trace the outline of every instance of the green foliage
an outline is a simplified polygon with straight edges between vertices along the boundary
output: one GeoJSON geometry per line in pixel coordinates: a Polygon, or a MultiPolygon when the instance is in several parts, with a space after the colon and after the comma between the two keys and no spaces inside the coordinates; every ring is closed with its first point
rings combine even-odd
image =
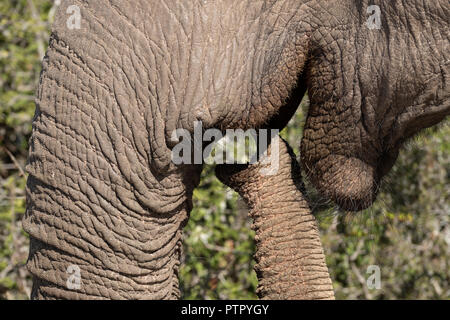
{"type": "Polygon", "coordinates": [[[0,298],[26,298],[30,290],[30,277],[24,266],[28,250],[28,239],[22,230],[20,222],[25,210],[25,181],[26,177],[23,171],[27,153],[27,144],[31,130],[31,122],[34,112],[34,94],[41,67],[40,62],[47,44],[49,27],[48,16],[52,3],[44,0],[0,1],[0,298]]]}
{"type": "Polygon", "coordinates": [[[188,225],[185,231],[185,260],[180,273],[182,291],[184,299],[254,299],[257,282],[256,275],[253,268],[252,252],[254,252],[253,232],[251,231],[246,208],[242,201],[238,201],[236,193],[225,187],[214,177],[213,167],[207,167],[203,175],[202,184],[194,191],[194,205],[188,225]]]}
{"type": "Polygon", "coordinates": [[[5,147],[12,152],[23,154],[27,147],[27,138],[31,132],[30,122],[34,112],[34,93],[40,70],[40,61],[47,45],[48,31],[49,26],[48,19],[49,1],[26,1],[0,1],[0,104],[1,108],[0,119],[0,145],[5,147]],[[42,9],[38,11],[37,7],[42,9]]]}
{"type": "MultiPolygon", "coordinates": [[[[344,299],[432,299],[448,299],[450,295],[450,275],[449,258],[450,230],[449,223],[450,201],[450,125],[428,130],[406,146],[390,175],[383,185],[377,201],[371,209],[355,214],[341,212],[324,200],[306,183],[315,213],[318,218],[324,247],[337,298],[344,299]],[[381,290],[367,288],[367,268],[371,265],[379,265],[381,273],[381,290]]],[[[33,96],[40,69],[40,62],[47,44],[51,16],[54,9],[52,1],[44,0],[0,1],[0,299],[25,299],[30,292],[30,277],[24,266],[28,250],[28,239],[22,230],[20,222],[25,210],[25,176],[22,172],[25,164],[32,117],[34,112],[33,96]]],[[[213,168],[208,165],[203,173],[201,185],[194,193],[194,208],[184,234],[185,260],[180,270],[180,283],[184,299],[254,299],[257,282],[253,266],[254,243],[246,208],[236,194],[222,185],[214,176],[213,168]]],[[[308,103],[307,98],[282,135],[297,153],[308,103]]]]}

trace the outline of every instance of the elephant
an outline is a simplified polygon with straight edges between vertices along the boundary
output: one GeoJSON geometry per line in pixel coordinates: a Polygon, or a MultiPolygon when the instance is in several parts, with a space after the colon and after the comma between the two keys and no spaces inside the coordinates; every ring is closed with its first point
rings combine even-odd
{"type": "Polygon", "coordinates": [[[173,132],[181,128],[193,133],[195,121],[201,121],[205,129],[282,129],[294,114],[307,91],[310,101],[300,147],[300,165],[288,145],[281,140],[277,151],[271,143],[266,152],[279,152],[280,168],[274,176],[260,176],[261,163],[245,165],[226,164],[217,166],[216,173],[220,180],[239,192],[249,205],[256,232],[256,268],[259,282],[258,297],[269,299],[332,299],[334,295],[316,225],[303,189],[301,170],[319,192],[346,211],[358,211],[370,206],[376,198],[380,182],[392,167],[404,142],[423,129],[438,124],[450,114],[449,91],[449,2],[445,0],[424,1],[410,0],[195,0],[187,1],[165,0],[68,0],[62,2],[57,11],[39,82],[27,168],[27,208],[23,221],[24,230],[30,235],[30,250],[27,266],[33,276],[32,299],[179,299],[178,274],[182,252],[182,230],[188,221],[194,188],[199,184],[203,164],[174,164],[170,153],[179,141],[172,139],[173,132]]]}

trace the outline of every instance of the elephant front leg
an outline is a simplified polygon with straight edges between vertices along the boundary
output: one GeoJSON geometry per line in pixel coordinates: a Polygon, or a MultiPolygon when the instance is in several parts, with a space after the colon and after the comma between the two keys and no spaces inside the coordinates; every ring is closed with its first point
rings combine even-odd
{"type": "Polygon", "coordinates": [[[316,222],[304,195],[304,191],[300,174],[300,168],[290,147],[280,138],[276,137],[278,141],[270,146],[268,152],[273,158],[273,153],[278,151],[278,170],[268,173],[266,166],[262,161],[248,166],[236,165],[222,165],[217,167],[216,174],[220,180],[237,191],[242,196],[249,206],[250,214],[254,221],[252,226],[256,233],[255,237],[257,250],[255,256],[256,264],[255,269],[257,273],[259,282],[257,292],[259,297],[265,299],[334,299],[333,287],[328,272],[316,222]],[[278,150],[274,150],[276,145],[278,150]]]}
{"type": "MultiPolygon", "coordinates": [[[[177,167],[172,163],[167,163],[167,167],[158,168],[155,153],[150,145],[151,138],[146,130],[146,120],[137,106],[131,103],[121,106],[102,92],[103,86],[99,85],[91,91],[102,93],[103,99],[93,99],[89,93],[79,89],[78,74],[58,71],[61,64],[55,63],[49,67],[45,65],[41,78],[27,168],[29,175],[27,183],[27,210],[23,220],[23,228],[31,237],[30,253],[27,265],[34,278],[32,298],[41,299],[174,299],[180,296],[177,277],[181,251],[182,227],[186,224],[191,206],[192,191],[199,179],[200,172],[194,167],[177,167]],[[74,97],[71,93],[78,90],[79,95],[74,97]]],[[[51,62],[58,53],[50,48],[48,53],[51,62]]]]}
{"type": "Polygon", "coordinates": [[[31,234],[30,252],[28,266],[34,277],[32,295],[32,299],[178,299],[180,295],[178,284],[178,272],[182,248],[182,227],[187,223],[189,207],[184,203],[174,210],[165,213],[143,212],[137,213],[138,209],[122,207],[113,200],[109,203],[105,200],[87,202],[72,197],[60,190],[50,188],[41,181],[31,176],[28,182],[29,198],[28,209],[23,223],[25,230],[31,234]]]}

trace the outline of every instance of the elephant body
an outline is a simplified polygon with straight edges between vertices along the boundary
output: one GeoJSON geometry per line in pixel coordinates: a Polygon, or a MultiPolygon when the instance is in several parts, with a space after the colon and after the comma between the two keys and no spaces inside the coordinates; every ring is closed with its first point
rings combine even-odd
{"type": "MultiPolygon", "coordinates": [[[[291,32],[273,24],[282,17],[274,13],[282,11],[281,4],[258,3],[238,1],[209,2],[195,1],[113,1],[65,1],[58,10],[39,83],[28,165],[28,203],[23,225],[31,237],[29,268],[34,277],[32,298],[55,298],[170,299],[179,297],[177,274],[181,251],[181,230],[187,221],[194,187],[198,184],[201,167],[192,165],[176,166],[171,162],[172,132],[179,128],[193,129],[193,121],[201,120],[205,127],[242,128],[260,126],[288,94],[290,88],[282,89],[275,95],[269,92],[270,77],[282,77],[279,73],[287,69],[277,61],[266,63],[275,56],[263,54],[271,45],[282,51],[283,46],[293,46],[287,37],[291,32]],[[80,29],[67,28],[67,8],[71,5],[79,6],[82,18],[80,29]],[[71,275],[68,271],[69,266],[79,266],[81,273],[81,285],[78,290],[68,289],[67,282],[71,275]],[[259,106],[244,118],[242,106],[259,106]],[[243,10],[252,14],[242,15],[243,10]]],[[[299,9],[293,0],[283,22],[299,9]]],[[[295,109],[304,93],[296,96],[295,109]]],[[[292,86],[297,75],[292,74],[292,86]]]]}
{"type": "MultiPolygon", "coordinates": [[[[58,10],[39,83],[28,164],[27,209],[23,224],[31,239],[28,267],[34,278],[32,298],[117,299],[174,299],[180,296],[177,275],[182,247],[181,234],[192,207],[192,192],[199,182],[202,165],[175,165],[171,160],[171,149],[179,142],[171,138],[174,130],[181,128],[193,131],[194,121],[201,121],[206,129],[283,128],[296,110],[307,89],[311,102],[301,147],[303,168],[319,190],[345,208],[358,209],[368,206],[375,198],[377,184],[393,163],[401,143],[418,130],[437,123],[449,114],[448,31],[448,1],[440,0],[428,6],[421,1],[377,1],[383,12],[381,30],[365,29],[367,1],[260,0],[172,1],[77,0],[63,2],[58,10]],[[80,7],[81,20],[80,29],[68,28],[68,7],[73,5],[80,7]],[[81,284],[74,289],[69,287],[71,265],[80,268],[81,284]],[[414,9],[405,8],[410,2],[414,9]]],[[[295,292],[269,281],[260,291],[262,297],[293,298],[320,298],[333,297],[329,279],[295,292]]],[[[320,270],[308,269],[311,277],[325,273],[323,251],[307,252],[301,260],[291,260],[285,254],[285,271],[296,269],[293,265],[319,260],[320,270]]],[[[239,188],[226,168],[220,178],[239,191],[251,203],[255,192],[264,192],[264,188],[239,188]]],[[[291,212],[311,214],[298,188],[298,203],[291,212]]],[[[271,277],[270,269],[276,270],[280,260],[271,259],[260,277],[271,277]]],[[[321,248],[317,230],[307,218],[306,222],[317,246],[321,248]]],[[[293,286],[309,286],[294,271],[291,278],[293,286]]],[[[299,217],[285,215],[286,224],[277,224],[281,231],[299,217]]],[[[269,214],[274,210],[265,202],[260,213],[269,214]]],[[[286,179],[300,180],[300,176],[285,175],[286,179]]],[[[254,170],[246,172],[250,182],[254,170]]],[[[288,201],[274,195],[274,201],[288,201]]],[[[295,159],[284,163],[290,168],[295,159]]],[[[294,249],[281,246],[280,251],[294,249]]]]}

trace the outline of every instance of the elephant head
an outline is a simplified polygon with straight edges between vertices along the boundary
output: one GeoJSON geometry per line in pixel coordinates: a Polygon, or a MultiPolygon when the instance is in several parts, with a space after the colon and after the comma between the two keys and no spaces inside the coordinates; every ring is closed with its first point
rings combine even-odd
{"type": "MultiPolygon", "coordinates": [[[[340,0],[283,0],[147,1],[67,0],[59,7],[39,83],[28,164],[27,209],[22,225],[32,237],[28,267],[34,277],[32,298],[136,298],[171,299],[180,297],[177,276],[181,252],[181,234],[192,206],[192,193],[199,180],[202,165],[189,164],[177,165],[172,162],[173,132],[181,128],[193,133],[195,121],[201,121],[205,127],[218,129],[283,128],[294,113],[307,89],[311,100],[301,146],[301,161],[306,174],[320,191],[346,209],[355,210],[367,207],[375,198],[378,184],[394,162],[401,144],[420,129],[436,124],[449,114],[449,63],[448,0],[427,2],[414,0],[370,1],[340,0]]],[[[257,256],[263,284],[260,295],[281,298],[328,298],[332,295],[317,231],[301,191],[299,169],[287,148],[281,148],[280,172],[273,177],[261,177],[250,167],[240,173],[232,168],[219,173],[222,180],[236,188],[251,205],[252,213],[264,239],[260,240],[257,256]],[[277,190],[283,186],[283,178],[290,197],[275,196],[277,190]],[[291,211],[282,210],[272,201],[289,202],[291,211]],[[315,261],[319,261],[321,280],[315,282],[315,261]],[[308,239],[304,234],[314,234],[314,250],[310,251],[308,239]],[[309,252],[301,260],[296,249],[309,252]],[[268,202],[259,195],[272,194],[268,202]],[[269,228],[265,221],[277,222],[269,228]],[[289,245],[280,240],[287,236],[289,245]],[[272,245],[280,251],[274,255],[272,245]]]]}
{"type": "Polygon", "coordinates": [[[445,1],[435,1],[426,4],[411,0],[407,1],[328,1],[326,11],[331,13],[328,19],[321,19],[311,36],[310,57],[305,73],[311,103],[305,125],[301,148],[302,166],[316,188],[346,210],[355,211],[368,207],[375,199],[381,179],[391,169],[404,142],[422,129],[438,123],[450,114],[449,53],[449,26],[448,17],[449,3],[445,1]],[[370,15],[375,16],[373,22],[370,15]]]}

